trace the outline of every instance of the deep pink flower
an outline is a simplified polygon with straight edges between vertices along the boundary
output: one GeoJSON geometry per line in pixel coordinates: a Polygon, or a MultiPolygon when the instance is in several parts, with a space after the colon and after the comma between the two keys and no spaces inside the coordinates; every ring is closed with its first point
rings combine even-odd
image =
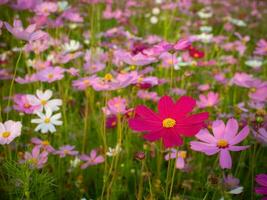
{"type": "Polygon", "coordinates": [[[238,129],[238,121],[232,118],[227,121],[226,127],[222,120],[217,120],[212,123],[212,130],[214,135],[211,135],[207,129],[203,129],[195,136],[202,142],[196,141],[190,141],[191,149],[205,153],[207,155],[213,155],[219,153],[220,160],[220,164],[221,168],[231,169],[232,165],[232,161],[231,156],[229,151],[241,151],[246,149],[250,146],[235,146],[239,143],[245,139],[249,133],[249,126],[244,127],[237,135],[238,129]]]}
{"type": "Polygon", "coordinates": [[[89,166],[96,165],[104,162],[104,157],[100,155],[97,155],[97,151],[96,150],[92,150],[90,153],[90,155],[88,155],[84,154],[80,156],[80,160],[86,161],[85,163],[81,165],[81,169],[84,169],[88,167],[89,166]]]}
{"type": "Polygon", "coordinates": [[[39,106],[32,105],[27,98],[27,95],[20,94],[16,94],[13,98],[14,103],[13,108],[18,111],[23,112],[27,114],[31,114],[35,111],[39,109],[39,106]]]}
{"type": "Polygon", "coordinates": [[[141,105],[136,107],[135,112],[135,117],[129,120],[129,125],[133,130],[143,132],[149,132],[144,135],[145,140],[154,141],[158,140],[162,138],[165,148],[183,145],[183,141],[181,137],[182,136],[190,137],[196,134],[205,125],[204,121],[208,118],[208,112],[190,115],[189,113],[192,111],[196,104],[196,101],[190,97],[185,96],[181,97],[175,104],[169,96],[164,96],[159,100],[158,105],[158,113],[154,112],[145,106],[141,105]]]}
{"type": "Polygon", "coordinates": [[[255,192],[258,194],[264,195],[266,196],[261,199],[263,200],[267,200],[267,174],[258,174],[256,177],[256,182],[257,182],[259,186],[255,188],[255,192]]]}

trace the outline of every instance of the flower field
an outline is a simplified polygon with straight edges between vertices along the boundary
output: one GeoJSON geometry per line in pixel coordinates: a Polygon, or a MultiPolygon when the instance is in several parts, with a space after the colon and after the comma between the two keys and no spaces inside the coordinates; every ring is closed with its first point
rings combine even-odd
{"type": "Polygon", "coordinates": [[[0,0],[0,199],[15,200],[107,200],[254,200],[267,200],[267,22],[267,1],[261,0],[70,0],[66,1],[46,0],[0,0]]]}

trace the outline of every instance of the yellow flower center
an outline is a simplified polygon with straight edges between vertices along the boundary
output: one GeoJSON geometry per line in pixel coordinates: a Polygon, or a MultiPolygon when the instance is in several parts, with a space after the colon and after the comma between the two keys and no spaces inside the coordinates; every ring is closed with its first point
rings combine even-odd
{"type": "Polygon", "coordinates": [[[41,100],[41,104],[44,105],[46,105],[47,101],[45,100],[41,100]]]}
{"type": "Polygon", "coordinates": [[[225,148],[229,146],[227,145],[229,145],[227,141],[223,139],[221,139],[217,141],[217,147],[221,148],[225,148]]]}
{"type": "Polygon", "coordinates": [[[45,146],[49,145],[49,142],[47,140],[43,140],[45,141],[42,141],[42,144],[45,146]]]}
{"type": "Polygon", "coordinates": [[[69,152],[69,150],[64,150],[64,154],[68,154],[69,152]]]}
{"type": "Polygon", "coordinates": [[[30,108],[32,106],[30,104],[26,103],[24,104],[24,108],[30,108]]]}
{"type": "Polygon", "coordinates": [[[111,81],[113,78],[112,74],[109,73],[105,75],[104,78],[106,81],[111,81]]]}
{"type": "Polygon", "coordinates": [[[187,154],[187,152],[185,151],[180,151],[179,154],[179,156],[183,158],[184,160],[186,158],[187,154]]]}
{"type": "Polygon", "coordinates": [[[52,74],[48,74],[48,78],[51,79],[55,76],[52,74]]]}
{"type": "Polygon", "coordinates": [[[49,122],[50,124],[50,118],[45,118],[44,122],[48,124],[49,122]]]}
{"type": "Polygon", "coordinates": [[[167,118],[162,121],[162,126],[165,128],[171,128],[175,126],[176,125],[176,121],[173,119],[171,118],[167,118]]]}
{"type": "Polygon", "coordinates": [[[3,131],[2,137],[7,138],[9,137],[11,133],[9,131],[5,131],[4,133],[3,131]]]}
{"type": "Polygon", "coordinates": [[[250,89],[250,92],[254,93],[255,91],[256,93],[256,87],[255,89],[254,87],[250,89]]]}

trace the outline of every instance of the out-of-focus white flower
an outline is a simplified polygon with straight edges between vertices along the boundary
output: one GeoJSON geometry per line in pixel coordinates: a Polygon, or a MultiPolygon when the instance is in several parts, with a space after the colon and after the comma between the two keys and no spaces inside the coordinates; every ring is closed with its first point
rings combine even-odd
{"type": "Polygon", "coordinates": [[[67,1],[59,1],[58,3],[57,1],[58,6],[58,10],[61,11],[63,11],[69,8],[69,5],[67,1]]]}
{"type": "Polygon", "coordinates": [[[118,143],[115,148],[113,148],[109,147],[108,152],[106,152],[106,155],[110,157],[115,156],[120,153],[122,149],[118,143]]]}
{"type": "Polygon", "coordinates": [[[56,126],[62,125],[62,121],[60,121],[61,115],[61,113],[58,113],[54,115],[52,115],[52,111],[49,109],[47,109],[45,114],[41,113],[43,112],[39,112],[35,113],[37,114],[39,118],[33,119],[32,118],[31,123],[36,123],[38,124],[36,128],[35,127],[35,131],[41,131],[41,133],[45,133],[50,132],[52,133],[56,131],[55,125],[56,126]]]}
{"type": "Polygon", "coordinates": [[[252,59],[248,60],[244,63],[248,66],[254,68],[260,68],[262,66],[263,62],[262,60],[256,59],[252,59]]]}
{"type": "Polygon", "coordinates": [[[210,26],[201,26],[200,29],[201,32],[209,33],[214,29],[210,26]]]}
{"type": "Polygon", "coordinates": [[[202,9],[197,13],[200,18],[205,19],[211,18],[213,15],[212,9],[210,7],[206,7],[202,9]]]}
{"type": "Polygon", "coordinates": [[[210,43],[212,41],[213,37],[213,35],[212,34],[208,34],[203,32],[203,33],[200,34],[195,36],[197,39],[204,43],[210,43]]]}
{"type": "Polygon", "coordinates": [[[70,165],[72,168],[76,168],[81,162],[81,160],[77,157],[74,158],[74,159],[70,161],[70,165]]]}
{"type": "Polygon", "coordinates": [[[152,13],[153,15],[157,15],[160,14],[160,9],[157,7],[156,7],[152,9],[152,13]]]}
{"type": "Polygon", "coordinates": [[[70,40],[70,42],[68,43],[63,44],[62,49],[63,47],[64,52],[72,52],[78,50],[81,46],[79,42],[79,41],[74,40],[70,40]]]}
{"type": "Polygon", "coordinates": [[[229,21],[230,22],[235,25],[241,27],[245,27],[248,25],[242,20],[229,17],[228,19],[229,21]]]}
{"type": "Polygon", "coordinates": [[[158,18],[156,16],[152,16],[150,19],[151,24],[157,24],[158,22],[158,18]]]}

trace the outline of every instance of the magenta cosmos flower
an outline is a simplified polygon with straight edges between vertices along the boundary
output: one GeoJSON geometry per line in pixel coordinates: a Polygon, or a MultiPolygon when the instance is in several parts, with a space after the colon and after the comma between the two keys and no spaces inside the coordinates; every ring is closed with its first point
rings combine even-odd
{"type": "Polygon", "coordinates": [[[196,105],[196,101],[190,97],[184,96],[182,97],[174,103],[169,96],[164,96],[159,100],[158,105],[158,113],[154,112],[148,108],[142,105],[136,107],[135,112],[135,117],[129,120],[129,125],[132,130],[143,132],[148,132],[144,136],[145,140],[154,141],[158,140],[162,138],[164,146],[167,148],[183,145],[183,141],[181,137],[182,136],[190,137],[196,134],[199,130],[205,126],[204,121],[209,117],[207,112],[196,114],[191,115],[189,114],[193,109],[196,105]]]}
{"type": "Polygon", "coordinates": [[[255,192],[258,194],[264,195],[266,196],[261,199],[263,200],[267,200],[267,174],[258,174],[256,177],[256,181],[259,185],[259,186],[255,188],[255,192]]]}
{"type": "Polygon", "coordinates": [[[233,119],[229,119],[225,127],[223,120],[217,120],[212,123],[212,130],[214,135],[211,135],[207,129],[203,129],[195,136],[202,142],[196,141],[190,141],[191,149],[205,153],[207,155],[213,155],[219,152],[220,161],[220,165],[222,169],[231,169],[232,165],[232,161],[231,156],[229,151],[241,151],[246,149],[250,146],[235,146],[239,143],[245,139],[249,133],[249,126],[244,127],[237,135],[238,129],[238,124],[237,120],[233,119]]]}

